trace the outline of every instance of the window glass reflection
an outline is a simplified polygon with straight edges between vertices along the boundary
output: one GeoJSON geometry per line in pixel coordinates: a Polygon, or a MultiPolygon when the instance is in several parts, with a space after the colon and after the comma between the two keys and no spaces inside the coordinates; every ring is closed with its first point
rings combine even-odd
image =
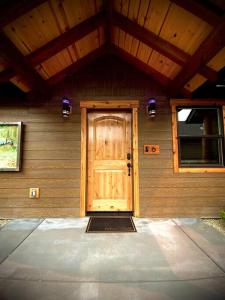
{"type": "Polygon", "coordinates": [[[218,117],[218,109],[216,108],[195,108],[191,109],[187,108],[179,108],[178,111],[178,134],[184,136],[196,136],[211,135],[220,134],[219,130],[218,117]]]}
{"type": "Polygon", "coordinates": [[[223,131],[221,127],[220,120],[220,111],[218,107],[196,107],[198,108],[190,107],[177,107],[177,122],[180,166],[192,166],[215,165],[223,165],[223,131]]]}

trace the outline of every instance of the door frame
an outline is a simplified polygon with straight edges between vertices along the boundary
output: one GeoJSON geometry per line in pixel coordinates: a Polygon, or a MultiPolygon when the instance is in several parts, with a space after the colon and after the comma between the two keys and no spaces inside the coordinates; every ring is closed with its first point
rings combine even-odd
{"type": "Polygon", "coordinates": [[[139,179],[138,156],[138,116],[139,100],[119,100],[101,101],[97,101],[90,100],[86,101],[80,101],[81,115],[81,166],[80,173],[81,171],[80,184],[80,217],[84,217],[86,214],[87,178],[87,116],[88,110],[108,109],[117,110],[124,110],[122,109],[130,110],[132,114],[132,142],[133,164],[133,206],[134,216],[137,217],[139,216],[139,179]]]}

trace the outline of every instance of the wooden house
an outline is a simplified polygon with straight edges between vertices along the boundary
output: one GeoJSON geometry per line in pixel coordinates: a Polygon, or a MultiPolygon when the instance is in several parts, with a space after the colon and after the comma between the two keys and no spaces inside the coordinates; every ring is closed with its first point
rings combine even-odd
{"type": "Polygon", "coordinates": [[[225,0],[220,0],[31,0],[0,1],[0,122],[22,122],[21,161],[20,171],[0,171],[0,217],[79,217],[95,212],[122,212],[144,217],[215,216],[225,205],[225,153],[224,149],[225,103],[225,0]],[[67,119],[62,116],[62,100],[69,99],[72,111],[67,119]]]}

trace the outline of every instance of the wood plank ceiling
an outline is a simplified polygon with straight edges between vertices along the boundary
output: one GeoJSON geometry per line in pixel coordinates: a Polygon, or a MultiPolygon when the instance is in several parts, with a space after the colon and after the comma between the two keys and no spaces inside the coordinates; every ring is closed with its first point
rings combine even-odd
{"type": "Polygon", "coordinates": [[[216,81],[218,77],[218,73],[225,65],[225,21],[224,8],[219,14],[197,1],[191,0],[47,0],[24,0],[18,1],[12,0],[10,4],[7,0],[1,8],[0,23],[0,83],[10,81],[25,92],[41,89],[49,89],[62,80],[69,74],[78,70],[102,55],[112,53],[119,56],[151,76],[166,88],[169,95],[175,96],[181,92],[188,96],[207,80],[216,81]]]}

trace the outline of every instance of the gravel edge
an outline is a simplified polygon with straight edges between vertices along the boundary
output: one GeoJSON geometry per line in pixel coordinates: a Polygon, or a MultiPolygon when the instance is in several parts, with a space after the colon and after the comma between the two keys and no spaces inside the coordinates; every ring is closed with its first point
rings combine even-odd
{"type": "Polygon", "coordinates": [[[0,219],[0,229],[7,224],[10,220],[8,219],[0,219]]]}
{"type": "Polygon", "coordinates": [[[203,222],[208,225],[211,226],[217,230],[225,235],[225,221],[221,219],[202,219],[203,222]]]}

